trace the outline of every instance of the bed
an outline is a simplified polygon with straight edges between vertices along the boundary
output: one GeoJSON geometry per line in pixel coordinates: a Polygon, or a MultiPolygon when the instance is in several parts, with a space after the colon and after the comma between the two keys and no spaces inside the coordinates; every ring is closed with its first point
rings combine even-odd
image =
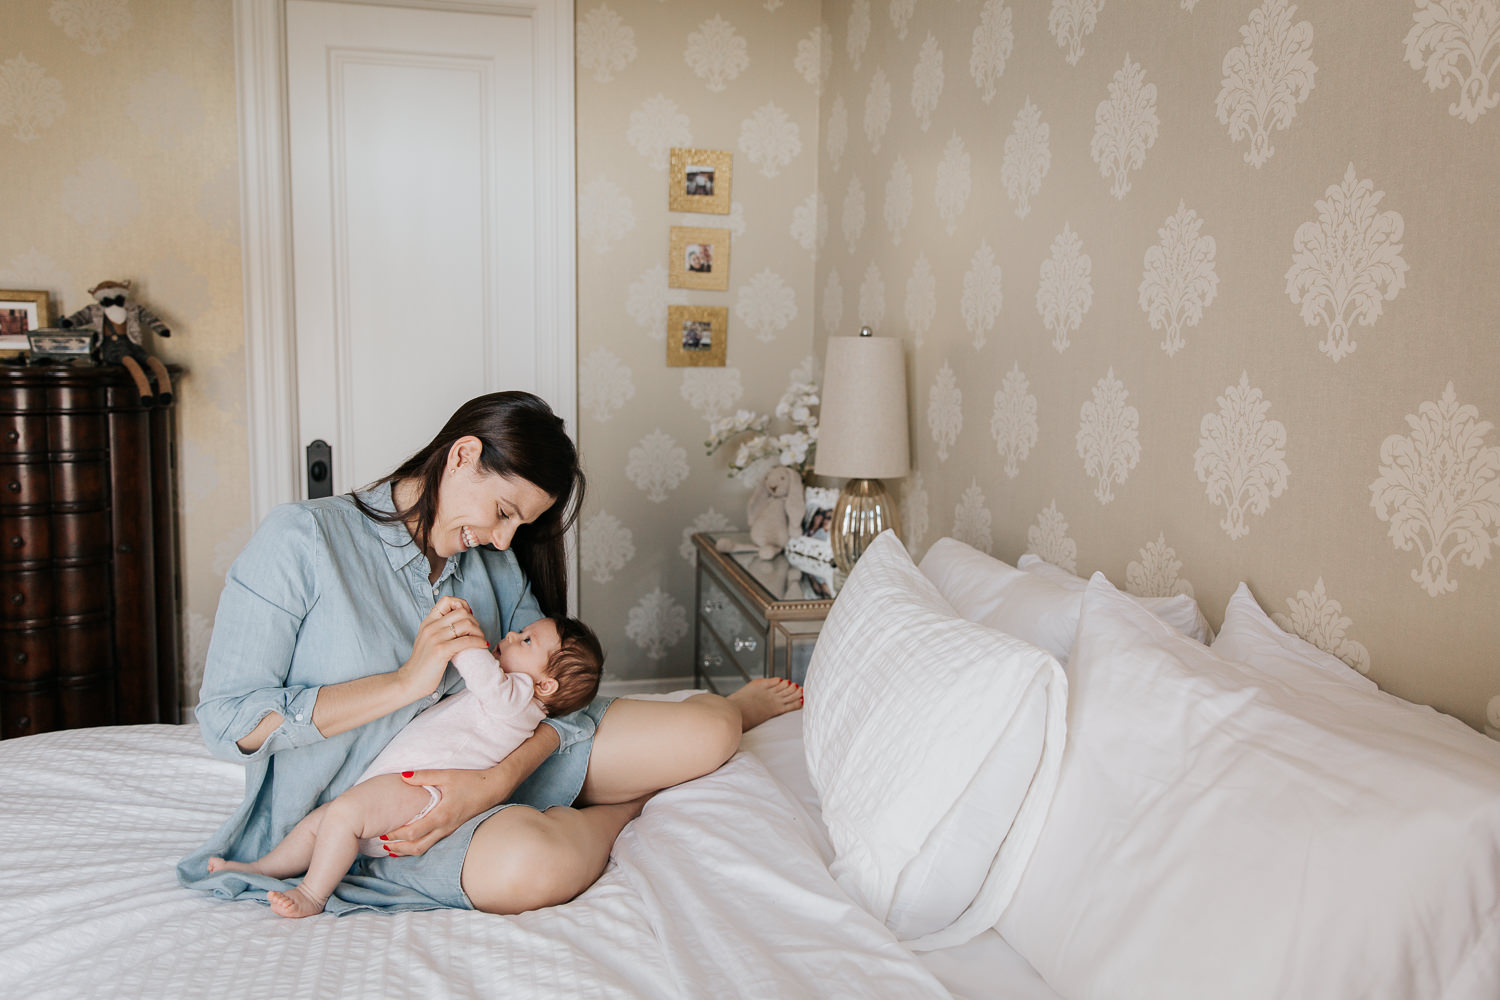
{"type": "Polygon", "coordinates": [[[1278,630],[1239,592],[1215,638],[1190,600],[1154,605],[1043,566],[1012,567],[949,539],[936,544],[917,568],[889,535],[862,558],[829,618],[808,677],[808,707],[753,729],[735,758],[715,773],[658,794],[621,836],[604,877],[571,904],[507,918],[455,910],[283,921],[258,904],[219,901],[179,888],[173,865],[217,828],[243,794],[239,766],[209,756],[194,726],[144,726],[65,731],[0,743],[0,821],[9,836],[0,903],[0,980],[8,997],[308,997],[900,997],[1493,997],[1500,994],[1500,746],[1451,719],[1382,694],[1361,676],[1278,630]]]}

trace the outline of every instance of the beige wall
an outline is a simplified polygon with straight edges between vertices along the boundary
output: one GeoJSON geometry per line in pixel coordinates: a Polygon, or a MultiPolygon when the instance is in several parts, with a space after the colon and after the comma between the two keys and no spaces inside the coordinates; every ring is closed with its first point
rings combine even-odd
{"type": "Polygon", "coordinates": [[[226,568],[248,536],[247,467],[236,125],[232,32],[229,0],[117,0],[101,3],[10,3],[5,6],[0,42],[0,268],[0,288],[45,289],[57,315],[70,313],[91,301],[86,290],[103,279],[132,279],[138,300],[164,319],[174,336],[156,343],[156,354],[188,369],[178,386],[185,660],[189,674],[183,697],[193,703],[209,628],[226,568]]]}
{"type": "MultiPolygon", "coordinates": [[[[1009,559],[1029,547],[1146,590],[1191,587],[1213,620],[1239,578],[1291,626],[1367,669],[1386,688],[1478,722],[1499,687],[1496,542],[1500,396],[1493,316],[1500,301],[1493,179],[1500,109],[1479,109],[1500,82],[1476,77],[1469,102],[1453,80],[1424,75],[1430,46],[1412,4],[1300,3],[1289,19],[1316,70],[1280,73],[1290,122],[1269,128],[1270,155],[1255,157],[1224,68],[1258,4],[1161,0],[1104,3],[1071,63],[1048,26],[1089,23],[1082,0],[660,3],[578,4],[580,434],[592,482],[583,538],[582,609],[607,641],[616,678],[682,677],[689,672],[692,574],[683,541],[692,527],[742,523],[745,492],[700,445],[713,410],[772,407],[795,367],[862,321],[910,343],[915,474],[902,484],[914,550],[952,532],[1009,559]],[[1327,284],[1293,246],[1300,230],[1315,236],[1320,210],[1346,214],[1364,256],[1348,349],[1319,317],[1327,284]],[[1093,152],[1100,107],[1128,53],[1154,91],[1155,135],[1116,198],[1107,135],[1093,152]],[[676,144],[733,151],[735,212],[729,218],[668,213],[664,151],[676,144]],[[668,292],[664,272],[670,224],[730,225],[734,249],[729,292],[668,292]],[[664,366],[666,302],[730,307],[728,367],[694,372],[664,366]],[[1066,225],[1090,261],[1088,305],[1064,331],[1037,307],[1043,268],[1066,225]],[[1047,130],[1047,167],[1021,216],[1018,197],[1029,176],[1014,122],[1029,99],[1047,130]],[[1173,240],[1141,305],[1148,256],[1182,203],[1188,240],[1173,240]],[[1454,482],[1460,512],[1444,519],[1421,476],[1454,482]],[[1238,485],[1221,472],[1252,452],[1265,460],[1238,485]],[[1461,467],[1412,424],[1464,445],[1461,467]],[[1246,374],[1245,416],[1222,416],[1246,374]],[[1426,471],[1401,495],[1404,455],[1426,471]],[[1350,163],[1367,194],[1338,192],[1350,163]],[[1180,346],[1164,351],[1175,303],[1180,346]],[[1231,447],[1250,428],[1260,447],[1231,447]],[[819,56],[820,15],[831,40],[819,56]],[[1287,294],[1289,268],[1306,284],[1287,294]]],[[[198,670],[223,574],[249,532],[232,44],[228,0],[117,0],[104,4],[35,3],[7,10],[0,59],[0,287],[48,289],[58,310],[76,310],[98,279],[129,277],[178,334],[158,352],[190,369],[181,387],[184,590],[189,671],[198,670]]],[[[1049,283],[1043,304],[1073,300],[1049,283]]],[[[1242,76],[1269,72],[1251,57],[1242,76]]]]}
{"type": "MultiPolygon", "coordinates": [[[[1492,549],[1500,522],[1500,362],[1494,318],[1500,302],[1500,208],[1493,194],[1500,113],[1464,98],[1457,80],[1424,70],[1456,43],[1424,30],[1449,3],[1214,0],[999,0],[934,3],[828,0],[834,64],[821,109],[824,150],[819,179],[836,235],[818,268],[820,339],[865,321],[910,343],[915,474],[904,483],[915,550],[950,532],[1011,561],[1027,548],[1146,593],[1190,588],[1214,623],[1239,579],[1289,627],[1352,662],[1389,690],[1479,723],[1500,685],[1500,573],[1492,549]],[[1047,131],[1044,173],[1032,130],[1015,124],[1029,101],[1047,131]]],[[[1500,79],[1473,78],[1466,85],[1493,103],[1500,79]]]]}
{"type": "Polygon", "coordinates": [[[631,0],[595,5],[583,0],[577,10],[577,121],[578,125],[580,437],[591,488],[581,531],[581,607],[607,647],[607,671],[617,681],[686,676],[691,672],[693,572],[687,535],[698,528],[744,524],[745,488],[727,478],[725,455],[705,456],[708,420],[741,407],[764,412],[775,406],[793,371],[809,357],[813,337],[819,60],[813,47],[817,5],[740,0],[688,3],[631,0]],[[732,213],[728,216],[668,212],[667,157],[672,146],[733,152],[732,213]],[[666,268],[671,225],[731,228],[730,288],[725,292],[668,290],[666,268]],[[722,369],[666,367],[666,304],[726,306],[730,310],[727,364],[722,369]],[[796,224],[799,209],[812,226],[796,224]]]}

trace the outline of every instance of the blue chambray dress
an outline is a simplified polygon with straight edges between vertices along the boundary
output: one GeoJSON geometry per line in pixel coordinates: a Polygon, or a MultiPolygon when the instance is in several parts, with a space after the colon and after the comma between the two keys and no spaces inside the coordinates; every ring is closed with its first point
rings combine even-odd
{"type": "MultiPolygon", "coordinates": [[[[325,739],[313,724],[313,709],[320,687],[397,669],[409,656],[420,624],[440,596],[464,598],[491,640],[542,617],[539,607],[512,553],[479,547],[449,558],[435,585],[429,583],[427,560],[402,524],[378,524],[362,514],[347,495],[278,506],[267,517],[231,567],[219,603],[196,714],[207,746],[216,756],[245,764],[246,797],[210,841],[178,863],[180,883],[225,899],[265,899],[265,891],[290,884],[262,875],[206,871],[209,856],[252,861],[265,853],[311,810],[348,789],[395,733],[420,711],[464,685],[451,664],[435,694],[351,731],[325,739]],[[244,754],[235,743],[273,711],[286,720],[258,751],[244,754]]],[[[460,887],[461,864],[474,830],[495,809],[476,817],[418,858],[361,858],[328,901],[326,911],[337,914],[363,909],[405,910],[471,906],[460,887]]],[[[516,792],[509,804],[524,803],[540,809],[572,803],[581,790],[596,725],[610,701],[602,698],[575,714],[545,721],[557,730],[561,745],[516,792]]],[[[389,486],[359,494],[374,510],[394,509],[389,486]]]]}

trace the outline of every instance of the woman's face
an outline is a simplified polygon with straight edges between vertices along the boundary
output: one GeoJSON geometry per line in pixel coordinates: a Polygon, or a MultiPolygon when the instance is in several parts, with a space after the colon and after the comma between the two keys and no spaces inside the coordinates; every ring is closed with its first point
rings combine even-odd
{"type": "Polygon", "coordinates": [[[483,470],[477,461],[480,450],[478,439],[466,438],[454,444],[439,492],[437,509],[428,544],[431,553],[442,560],[476,546],[488,545],[501,550],[509,548],[515,532],[522,525],[532,523],[551,507],[556,499],[525,479],[497,475],[483,470]]]}

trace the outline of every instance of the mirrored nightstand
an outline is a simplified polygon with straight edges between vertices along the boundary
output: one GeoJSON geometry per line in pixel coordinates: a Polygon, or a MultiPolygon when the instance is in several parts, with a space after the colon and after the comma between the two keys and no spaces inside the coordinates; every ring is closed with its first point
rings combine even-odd
{"type": "Polygon", "coordinates": [[[753,552],[725,553],[716,549],[719,538],[749,543],[748,533],[710,532],[693,535],[698,557],[695,621],[695,685],[726,695],[754,677],[784,676],[800,684],[804,681],[816,639],[838,589],[830,567],[828,575],[809,572],[792,564],[783,553],[770,560],[759,559],[753,552]]]}

